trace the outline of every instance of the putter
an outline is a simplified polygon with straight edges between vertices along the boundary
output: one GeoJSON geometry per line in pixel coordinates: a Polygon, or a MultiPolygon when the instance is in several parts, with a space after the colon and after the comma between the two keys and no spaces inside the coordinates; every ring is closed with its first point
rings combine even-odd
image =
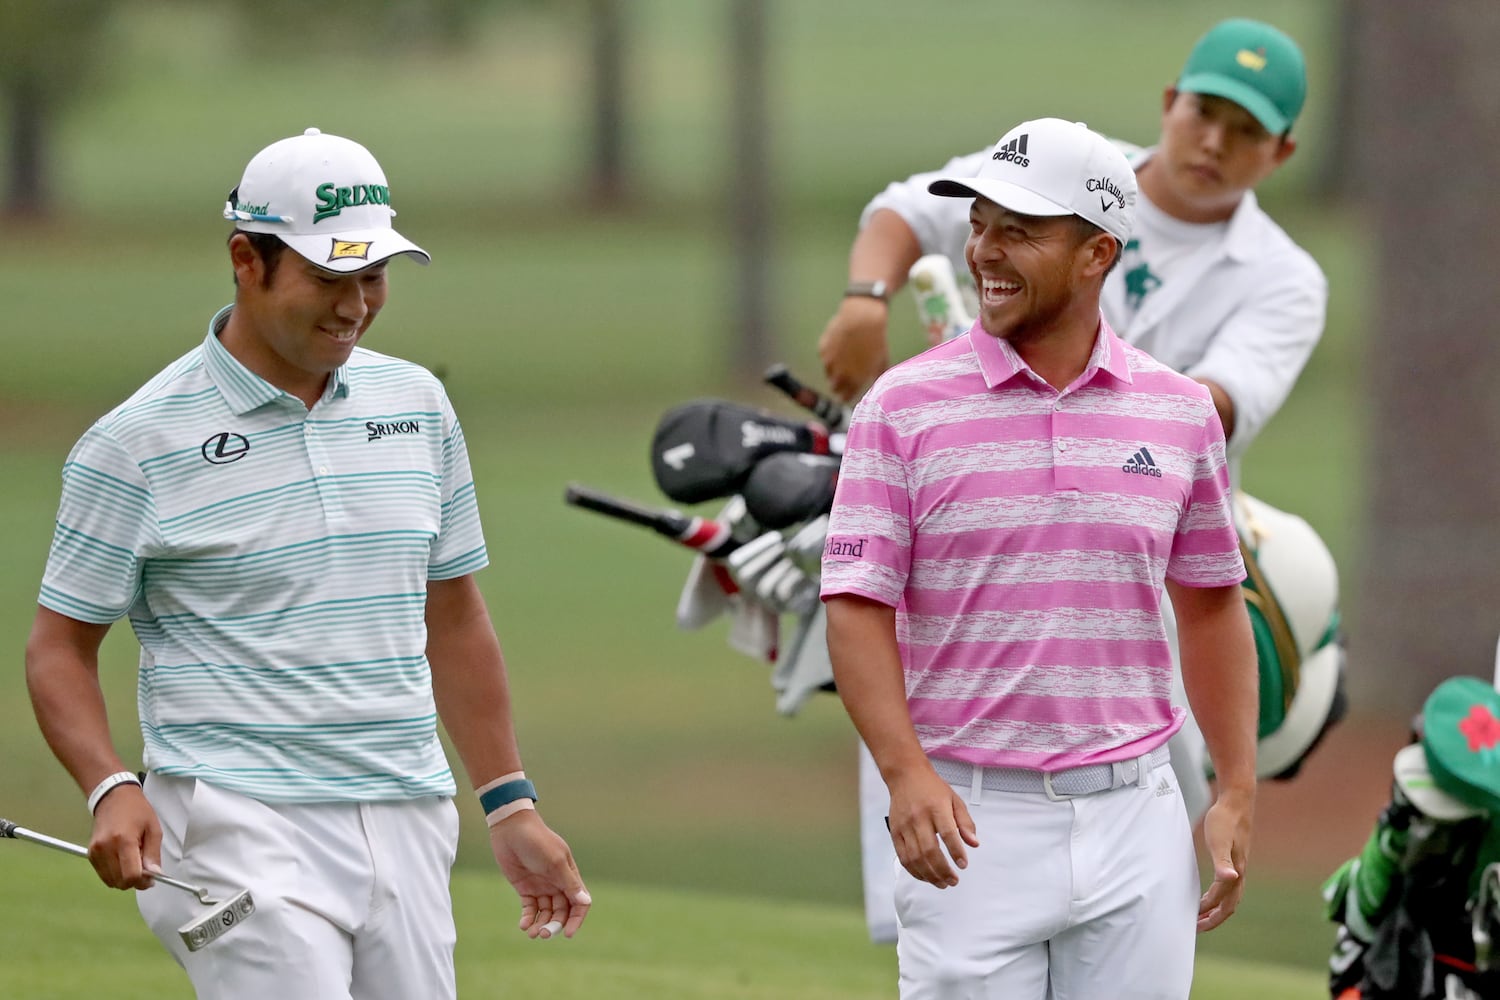
{"type": "MultiPolygon", "coordinates": [[[[255,912],[255,904],[248,889],[239,891],[223,902],[213,899],[206,889],[162,874],[153,874],[154,880],[193,894],[199,902],[214,909],[179,928],[179,935],[189,951],[197,951],[221,937],[255,912]]],[[[27,841],[80,857],[88,858],[87,848],[21,827],[10,821],[0,817],[0,837],[27,841]]]]}

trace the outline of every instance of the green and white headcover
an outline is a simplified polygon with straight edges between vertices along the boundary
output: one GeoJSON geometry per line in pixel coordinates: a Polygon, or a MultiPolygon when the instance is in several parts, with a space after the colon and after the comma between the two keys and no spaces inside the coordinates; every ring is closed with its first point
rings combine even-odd
{"type": "Polygon", "coordinates": [[[1479,678],[1466,676],[1446,679],[1429,696],[1424,706],[1422,742],[1433,778],[1439,788],[1462,801],[1492,814],[1500,814],[1500,694],[1493,685],[1479,678]]]}

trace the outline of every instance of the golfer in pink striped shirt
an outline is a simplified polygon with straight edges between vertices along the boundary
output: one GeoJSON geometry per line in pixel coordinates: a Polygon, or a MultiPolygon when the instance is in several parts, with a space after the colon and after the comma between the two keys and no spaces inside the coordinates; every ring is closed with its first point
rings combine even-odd
{"type": "Polygon", "coordinates": [[[934,194],[973,199],[966,256],[982,300],[979,319],[969,333],[890,369],[861,401],[851,424],[822,567],[829,645],[838,692],[892,793],[889,824],[900,865],[896,895],[903,1000],[1188,998],[1195,936],[1229,918],[1242,895],[1253,806],[1257,689],[1254,642],[1239,587],[1244,571],[1231,521],[1222,430],[1207,389],[1121,341],[1099,315],[1099,289],[1128,237],[1137,193],[1134,172],[1116,147],[1080,124],[1041,118],[1005,134],[979,177],[936,180],[934,194]],[[1169,703],[1173,667],[1160,612],[1164,592],[1177,614],[1184,682],[1218,776],[1218,798],[1203,822],[1215,878],[1201,900],[1191,832],[1165,746],[1183,720],[1169,703]]]}

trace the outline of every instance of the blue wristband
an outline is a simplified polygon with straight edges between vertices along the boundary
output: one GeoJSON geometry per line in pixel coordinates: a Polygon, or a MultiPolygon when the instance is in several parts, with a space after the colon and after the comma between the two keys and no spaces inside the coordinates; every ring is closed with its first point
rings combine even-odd
{"type": "Polygon", "coordinates": [[[518,779],[503,783],[483,793],[479,797],[482,811],[487,815],[504,806],[525,797],[537,802],[538,797],[534,784],[528,779],[518,779]]]}

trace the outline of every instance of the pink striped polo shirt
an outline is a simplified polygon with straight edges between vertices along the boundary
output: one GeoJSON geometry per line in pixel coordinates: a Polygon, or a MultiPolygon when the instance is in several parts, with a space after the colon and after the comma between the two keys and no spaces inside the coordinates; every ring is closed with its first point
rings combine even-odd
{"type": "Polygon", "coordinates": [[[1053,769],[1127,759],[1155,749],[1182,725],[1182,710],[1170,706],[1171,657],[1161,617],[1164,578],[1196,588],[1238,585],[1245,573],[1231,519],[1223,433],[1206,388],[1121,341],[1104,320],[1086,371],[1061,393],[1032,371],[1009,345],[979,327],[888,370],[859,403],[851,422],[822,563],[822,595],[856,594],[894,607],[910,713],[926,754],[980,765],[1053,769]]]}

